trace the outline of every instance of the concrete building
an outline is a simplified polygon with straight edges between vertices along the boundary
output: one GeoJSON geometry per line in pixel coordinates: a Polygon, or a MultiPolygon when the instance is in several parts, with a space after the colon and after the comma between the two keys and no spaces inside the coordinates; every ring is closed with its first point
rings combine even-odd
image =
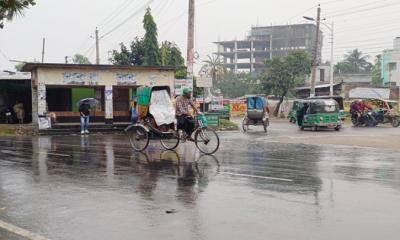
{"type": "Polygon", "coordinates": [[[156,86],[170,86],[172,91],[174,88],[174,76],[175,68],[171,67],[152,67],[101,65],[52,64],[27,63],[23,68],[23,71],[32,73],[32,122],[38,124],[45,120],[49,113],[55,113],[59,122],[79,122],[79,115],[77,102],[84,98],[95,98],[101,103],[92,115],[93,121],[109,123],[129,121],[129,113],[130,101],[135,94],[138,87],[143,85],[156,86]]]}
{"type": "MultiPolygon", "coordinates": [[[[217,44],[218,50],[215,54],[222,57],[226,68],[236,73],[239,71],[262,72],[265,68],[265,60],[271,59],[274,57],[280,57],[288,55],[292,50],[304,50],[313,55],[316,38],[316,26],[313,24],[297,24],[295,25],[269,26],[267,27],[252,27],[250,32],[246,39],[242,40],[220,41],[214,43],[217,44]]],[[[322,40],[322,32],[320,31],[319,48],[317,55],[319,62],[321,58],[322,40]]]]}
{"type": "Polygon", "coordinates": [[[394,45],[393,49],[385,50],[383,51],[382,58],[382,74],[383,84],[386,85],[391,85],[400,86],[400,37],[397,37],[394,41],[394,45]]]}

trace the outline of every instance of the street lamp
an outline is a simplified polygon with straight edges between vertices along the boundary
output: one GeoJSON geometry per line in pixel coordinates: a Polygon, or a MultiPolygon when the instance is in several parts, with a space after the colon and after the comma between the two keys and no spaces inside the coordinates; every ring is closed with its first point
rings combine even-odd
{"type": "MultiPolygon", "coordinates": [[[[333,82],[334,64],[333,62],[334,60],[334,22],[330,22],[332,23],[329,25],[321,21],[320,23],[324,25],[330,32],[331,38],[331,50],[330,69],[330,96],[333,96],[333,82]]],[[[302,17],[307,20],[317,22],[315,21],[318,21],[313,18],[305,16],[302,17]]],[[[324,18],[323,20],[325,20],[324,18]]]]}

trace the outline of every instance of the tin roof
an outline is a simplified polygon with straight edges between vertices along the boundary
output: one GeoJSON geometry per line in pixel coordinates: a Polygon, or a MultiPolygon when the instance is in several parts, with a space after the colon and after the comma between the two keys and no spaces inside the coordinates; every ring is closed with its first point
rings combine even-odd
{"type": "Polygon", "coordinates": [[[31,74],[26,72],[0,72],[0,80],[30,80],[31,78],[31,74]]]}
{"type": "Polygon", "coordinates": [[[38,68],[59,68],[66,69],[70,68],[77,69],[87,69],[106,70],[115,69],[136,70],[152,70],[169,71],[173,71],[177,68],[173,66],[128,66],[114,65],[110,65],[82,64],[71,64],[51,63],[27,63],[23,66],[22,71],[25,72],[30,72],[38,68]]]}

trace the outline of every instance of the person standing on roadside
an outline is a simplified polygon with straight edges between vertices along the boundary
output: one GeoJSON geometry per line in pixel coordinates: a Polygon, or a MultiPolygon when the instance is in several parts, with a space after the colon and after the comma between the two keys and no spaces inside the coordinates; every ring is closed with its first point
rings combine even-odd
{"type": "Polygon", "coordinates": [[[79,107],[80,116],[80,120],[81,134],[87,134],[89,133],[88,129],[90,114],[90,105],[86,103],[82,103],[79,107]]]}

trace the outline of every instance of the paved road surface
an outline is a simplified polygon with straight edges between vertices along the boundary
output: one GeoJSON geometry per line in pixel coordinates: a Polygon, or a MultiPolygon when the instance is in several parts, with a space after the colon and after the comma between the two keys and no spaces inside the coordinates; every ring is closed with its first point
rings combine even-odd
{"type": "Polygon", "coordinates": [[[294,126],[284,123],[276,123],[271,128],[268,137],[259,130],[244,134],[238,132],[221,134],[223,144],[215,157],[199,155],[189,143],[183,144],[177,153],[161,151],[159,143],[153,143],[145,154],[131,152],[125,136],[105,136],[101,135],[21,138],[0,138],[0,239],[28,239],[25,234],[31,234],[30,239],[94,239],[98,240],[121,239],[328,239],[398,240],[400,234],[400,149],[395,147],[375,148],[362,143],[360,148],[356,143],[341,145],[325,140],[331,138],[342,139],[345,144],[351,138],[386,142],[389,135],[395,139],[400,134],[399,129],[386,128],[376,129],[358,129],[346,128],[341,132],[301,132],[294,126]]]}

